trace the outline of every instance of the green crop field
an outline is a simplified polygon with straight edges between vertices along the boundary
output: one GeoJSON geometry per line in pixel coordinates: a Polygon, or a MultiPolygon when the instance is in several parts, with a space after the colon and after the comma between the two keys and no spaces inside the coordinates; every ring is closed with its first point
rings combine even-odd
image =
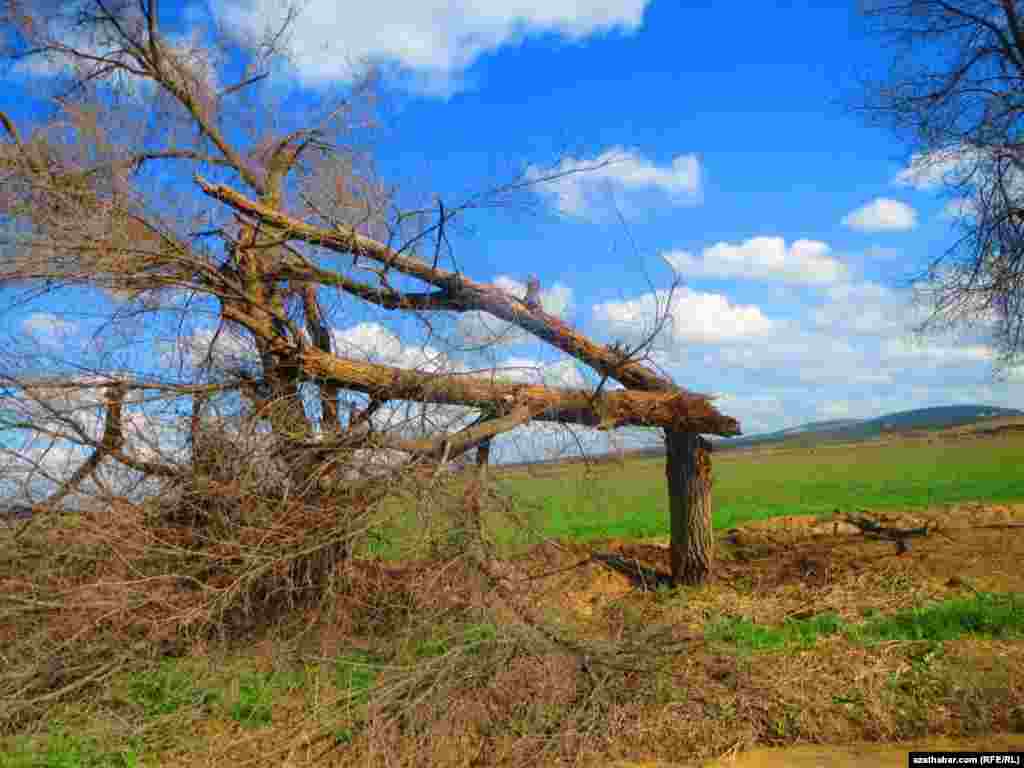
{"type": "MultiPolygon", "coordinates": [[[[1024,437],[1011,435],[980,439],[928,442],[909,440],[895,442],[820,446],[808,449],[770,453],[742,452],[714,454],[713,495],[714,525],[726,529],[746,521],[782,515],[829,513],[838,508],[842,511],[925,508],[931,505],[972,500],[998,502],[1024,500],[1024,437]]],[[[579,464],[540,466],[532,475],[523,468],[499,473],[498,485],[520,497],[533,525],[544,535],[582,540],[611,537],[642,538],[668,534],[668,511],[663,458],[627,460],[624,465],[598,465],[589,470],[579,464]]]]}

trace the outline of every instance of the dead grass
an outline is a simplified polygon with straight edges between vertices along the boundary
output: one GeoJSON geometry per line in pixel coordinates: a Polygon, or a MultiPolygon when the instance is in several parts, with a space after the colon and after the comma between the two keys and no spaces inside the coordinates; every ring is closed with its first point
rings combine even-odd
{"type": "Polygon", "coordinates": [[[304,541],[307,554],[332,539],[338,517],[288,507],[204,541],[128,506],[35,527],[16,542],[4,533],[0,570],[3,733],[0,766],[58,765],[611,765],[618,761],[696,762],[758,746],[878,742],[1024,731],[1024,644],[1019,637],[962,633],[948,640],[872,639],[845,630],[978,593],[1024,593],[1024,536],[1010,525],[1024,523],[1024,505],[965,504],[885,516],[889,524],[908,528],[929,521],[932,532],[899,557],[892,543],[865,539],[848,525],[811,516],[760,521],[720,534],[716,578],[704,588],[671,590],[657,587],[669,564],[665,541],[543,542],[515,557],[496,559],[486,543],[466,535],[457,512],[401,561],[351,557],[336,561],[327,580],[273,564],[304,541]],[[273,585],[291,585],[292,600],[276,611],[273,585]],[[278,553],[262,571],[261,551],[278,553]]]}

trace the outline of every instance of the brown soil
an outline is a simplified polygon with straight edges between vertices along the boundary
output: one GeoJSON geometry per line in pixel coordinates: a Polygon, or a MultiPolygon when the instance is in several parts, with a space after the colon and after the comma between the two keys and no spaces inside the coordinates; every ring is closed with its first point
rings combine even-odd
{"type": "MultiPolygon", "coordinates": [[[[752,522],[719,535],[716,569],[711,585],[701,591],[700,602],[720,602],[729,592],[749,597],[754,611],[766,622],[777,620],[804,605],[845,614],[902,603],[926,593],[937,598],[960,591],[1024,592],[1024,504],[988,505],[967,503],[908,513],[866,514],[887,527],[905,529],[929,525],[929,535],[906,540],[910,550],[900,555],[895,542],[868,538],[841,517],[826,520],[813,516],[787,516],[752,522]],[[893,580],[912,582],[916,587],[902,599],[870,586],[893,580]],[[847,605],[852,590],[859,598],[847,605]]],[[[668,542],[664,538],[641,542],[614,539],[591,543],[590,550],[616,556],[639,567],[639,576],[633,577],[604,563],[587,559],[589,549],[568,543],[542,545],[517,561],[524,578],[539,582],[528,588],[542,591],[581,618],[590,619],[603,606],[643,586],[645,576],[650,587],[668,578],[670,570],[668,542]],[[570,566],[573,562],[582,563],[574,571],[542,579],[543,574],[570,566]]]]}
{"type": "MultiPolygon", "coordinates": [[[[900,555],[895,542],[868,538],[840,516],[828,521],[812,516],[787,516],[749,523],[722,538],[718,578],[730,584],[745,577],[752,580],[755,591],[773,592],[786,587],[823,587],[878,569],[912,578],[919,583],[941,582],[943,587],[958,588],[964,584],[946,584],[949,580],[962,581],[981,591],[1024,592],[1024,569],[1019,568],[1024,556],[1024,504],[1008,505],[957,504],[913,513],[867,514],[887,527],[902,529],[929,526],[929,536],[907,539],[908,552],[900,555]]],[[[639,546],[633,557],[652,557],[657,568],[668,569],[667,541],[639,546]]]]}
{"type": "MultiPolygon", "coordinates": [[[[721,758],[705,764],[702,768],[824,768],[862,768],[867,765],[876,768],[905,768],[908,763],[908,753],[912,751],[948,751],[1003,752],[1024,751],[1024,734],[1005,734],[982,738],[917,740],[893,746],[863,743],[841,746],[814,745],[779,748],[757,748],[743,752],[732,752],[721,758]]],[[[612,768],[686,768],[680,764],[656,761],[635,762],[621,761],[612,768]]]]}
{"type": "MultiPolygon", "coordinates": [[[[864,647],[839,634],[818,638],[810,648],[747,653],[706,638],[707,627],[718,618],[743,617],[766,627],[831,611],[853,624],[870,611],[888,614],[929,601],[988,592],[1024,592],[1024,505],[961,504],[903,514],[866,515],[891,528],[929,527],[929,535],[910,539],[910,550],[900,554],[892,541],[871,540],[844,520],[797,516],[754,522],[718,534],[715,578],[701,589],[658,590],[669,574],[668,541],[547,542],[514,559],[493,563],[501,590],[460,561],[440,570],[428,563],[387,564],[360,560],[350,592],[339,596],[328,620],[313,622],[297,651],[327,659],[347,648],[373,649],[374,638],[410,609],[441,617],[486,602],[501,630],[531,624],[567,641],[563,651],[513,654],[504,663],[465,682],[452,681],[444,717],[423,719],[423,735],[374,735],[395,755],[417,755],[415,764],[466,765],[696,766],[716,766],[905,765],[910,742],[928,748],[995,749],[1024,733],[1024,642],[967,636],[943,643],[939,653],[918,642],[892,641],[864,647]],[[582,664],[572,647],[612,650],[582,664]],[[540,744],[563,744],[563,762],[554,747],[538,753],[540,744]]],[[[252,734],[224,719],[208,718],[190,729],[201,744],[162,764],[240,764],[292,743],[309,724],[302,693],[275,715],[273,727],[252,734]]],[[[350,758],[371,765],[369,742],[355,741],[339,764],[350,758]]],[[[274,642],[251,651],[275,668],[282,651],[274,642]]]]}
{"type": "MultiPolygon", "coordinates": [[[[996,505],[967,503],[922,511],[868,516],[892,528],[930,527],[927,536],[909,539],[910,550],[900,555],[894,542],[869,539],[843,520],[800,516],[754,522],[719,535],[715,578],[708,586],[671,593],[658,592],[654,585],[669,574],[669,553],[665,539],[642,542],[611,540],[590,544],[605,561],[596,560],[580,545],[549,543],[516,560],[523,598],[545,615],[571,618],[578,635],[595,640],[633,638],[649,644],[653,658],[662,650],[671,657],[669,685],[680,699],[662,709],[638,704],[619,716],[647,734],[643,739],[620,733],[611,751],[626,765],[694,765],[722,755],[778,745],[875,743],[871,765],[906,764],[906,739],[965,738],[973,734],[1024,733],[1024,644],[1018,641],[965,638],[945,643],[942,659],[911,684],[933,692],[920,701],[892,682],[912,675],[920,644],[900,641],[864,647],[837,636],[822,638],[808,651],[765,652],[749,658],[706,642],[703,636],[709,618],[733,616],[768,626],[832,611],[848,622],[859,622],[870,609],[886,615],[924,602],[984,592],[1024,592],[1024,504],[996,505]],[[893,744],[887,757],[878,744],[893,744]],[[636,761],[646,753],[653,761],[636,761]]],[[[864,764],[865,747],[833,752],[819,747],[803,756],[759,752],[735,765],[814,765],[828,753],[827,764],[864,764]]]]}

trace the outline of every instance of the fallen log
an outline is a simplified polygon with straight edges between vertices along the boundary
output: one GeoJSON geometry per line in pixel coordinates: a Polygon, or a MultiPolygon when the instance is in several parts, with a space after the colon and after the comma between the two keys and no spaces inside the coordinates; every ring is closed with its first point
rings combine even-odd
{"type": "Polygon", "coordinates": [[[860,529],[862,535],[868,538],[894,541],[897,546],[897,553],[902,554],[909,551],[910,546],[907,540],[916,537],[921,537],[929,535],[930,529],[929,525],[913,528],[899,528],[882,526],[879,522],[863,516],[848,515],[846,521],[860,529]]]}

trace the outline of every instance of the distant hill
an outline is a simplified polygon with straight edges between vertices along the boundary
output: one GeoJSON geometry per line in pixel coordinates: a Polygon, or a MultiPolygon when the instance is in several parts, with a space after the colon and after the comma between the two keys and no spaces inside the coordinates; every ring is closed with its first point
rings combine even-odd
{"type": "Polygon", "coordinates": [[[813,422],[803,425],[782,430],[770,434],[775,435],[784,435],[786,436],[812,432],[824,432],[846,428],[862,423],[862,420],[852,419],[838,419],[834,420],[813,422]]]}
{"type": "Polygon", "coordinates": [[[865,440],[880,436],[885,432],[940,429],[971,424],[995,418],[1015,417],[1024,416],[1024,411],[985,405],[957,405],[924,408],[893,413],[868,420],[835,420],[809,423],[801,426],[764,434],[714,440],[717,449],[725,449],[784,442],[799,438],[808,439],[814,442],[865,440]]]}
{"type": "MultiPolygon", "coordinates": [[[[854,442],[876,438],[887,432],[902,432],[941,429],[978,423],[997,418],[1024,417],[1024,411],[985,405],[958,405],[923,408],[892,413],[869,420],[841,419],[812,422],[802,425],[772,432],[733,438],[711,438],[718,452],[747,447],[786,443],[807,445],[828,442],[854,442]]],[[[657,446],[626,453],[636,457],[664,456],[664,448],[657,446]]]]}

